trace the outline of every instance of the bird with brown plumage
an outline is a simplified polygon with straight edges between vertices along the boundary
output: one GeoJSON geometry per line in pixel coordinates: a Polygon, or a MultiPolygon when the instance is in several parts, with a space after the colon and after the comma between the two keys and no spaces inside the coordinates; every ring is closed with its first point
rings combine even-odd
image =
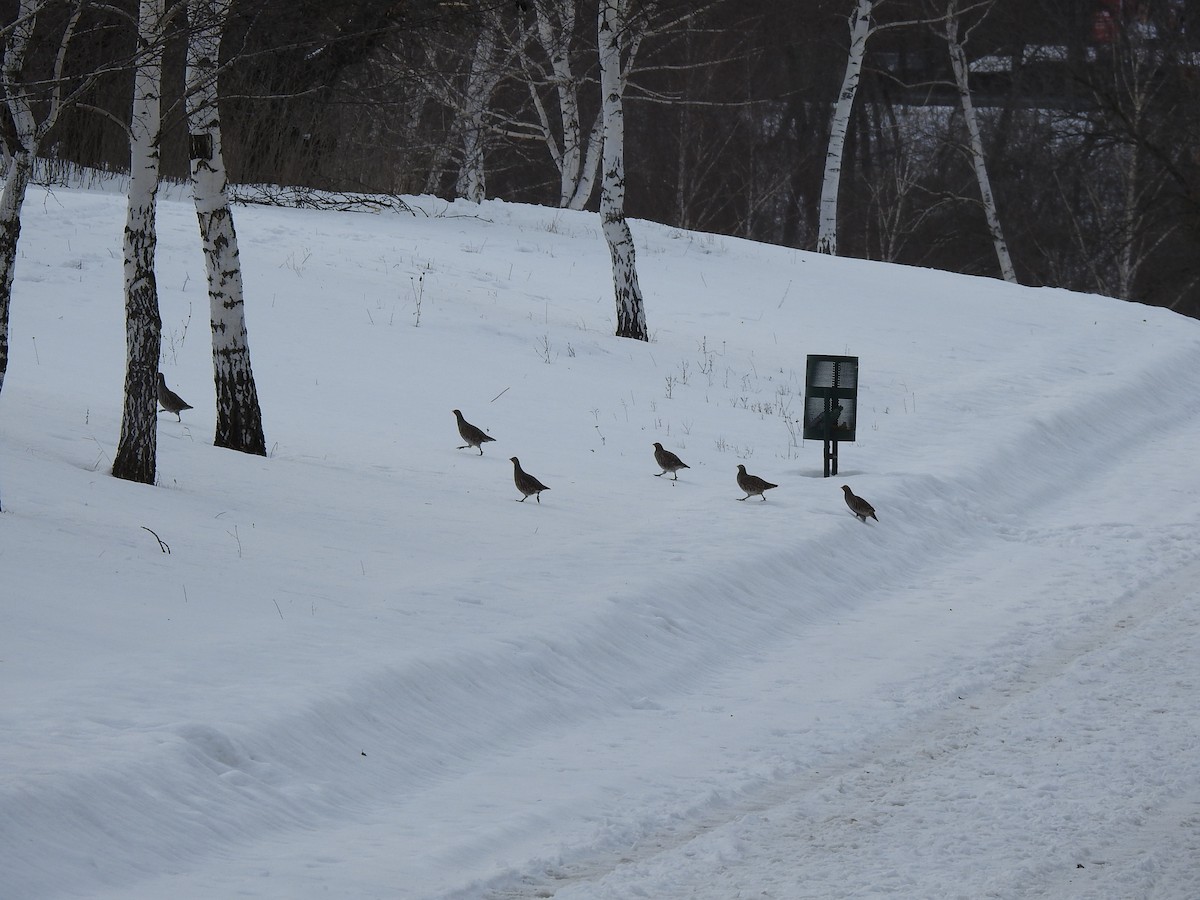
{"type": "Polygon", "coordinates": [[[177,419],[181,422],[180,412],[193,408],[177,394],[168,388],[163,373],[159,372],[157,377],[158,383],[157,391],[159,404],[162,406],[163,410],[177,415],[177,419]]]}
{"type": "Polygon", "coordinates": [[[653,442],[655,462],[663,469],[660,473],[655,473],[657,478],[669,472],[673,475],[673,480],[677,480],[677,470],[691,468],[674,453],[665,449],[660,442],[653,442]]]}
{"type": "Polygon", "coordinates": [[[479,455],[483,456],[482,444],[496,440],[479,428],[465,420],[460,410],[454,408],[453,413],[456,417],[458,430],[461,437],[466,443],[456,449],[465,449],[469,447],[473,447],[479,450],[479,455]]]}
{"type": "Polygon", "coordinates": [[[761,478],[747,473],[745,466],[738,464],[737,483],[739,488],[746,492],[746,497],[736,499],[743,501],[754,495],[759,495],[761,500],[765,501],[765,491],[777,487],[778,485],[768,482],[761,478]]]}
{"type": "Polygon", "coordinates": [[[844,496],[847,505],[855,516],[865,523],[868,517],[873,518],[878,522],[878,518],[872,505],[864,499],[854,494],[848,485],[843,485],[844,496]]]}
{"type": "Polygon", "coordinates": [[[516,456],[510,458],[514,466],[514,482],[517,488],[523,495],[518,502],[523,502],[529,495],[534,495],[540,505],[540,492],[550,489],[536,478],[523,470],[516,456]]]}

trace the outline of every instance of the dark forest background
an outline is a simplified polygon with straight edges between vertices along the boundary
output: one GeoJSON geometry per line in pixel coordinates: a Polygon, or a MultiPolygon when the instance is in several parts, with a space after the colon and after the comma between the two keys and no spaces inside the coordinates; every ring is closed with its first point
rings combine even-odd
{"type": "MultiPolygon", "coordinates": [[[[983,119],[987,164],[1019,281],[1125,297],[1200,317],[1200,0],[999,0],[975,4],[960,2],[972,72],[972,93],[983,119]]],[[[556,102],[540,47],[524,39],[536,4],[563,0],[456,3],[449,0],[238,0],[225,43],[221,86],[225,152],[232,179],[239,184],[281,184],[344,192],[456,194],[465,86],[482,29],[500,29],[497,79],[486,110],[486,196],[547,205],[560,204],[559,174],[544,142],[534,135],[535,100],[548,108],[556,102]]],[[[626,92],[627,214],[673,225],[808,249],[814,246],[829,123],[846,63],[852,0],[732,0],[710,3],[633,2],[644,35],[626,92]]],[[[932,0],[882,0],[868,48],[842,175],[838,253],[989,276],[999,275],[970,163],[939,16],[946,7],[932,0]]],[[[118,64],[62,117],[46,146],[54,164],[126,171],[130,149],[121,122],[128,120],[132,73],[118,64]]],[[[186,180],[188,144],[181,99],[183,44],[168,47],[163,175],[186,180]]],[[[100,13],[72,49],[71,67],[79,74],[130,55],[134,42],[132,26],[100,13]]],[[[578,16],[569,47],[585,123],[598,111],[594,0],[576,0],[578,16]]],[[[11,23],[16,3],[2,4],[11,23]]]]}

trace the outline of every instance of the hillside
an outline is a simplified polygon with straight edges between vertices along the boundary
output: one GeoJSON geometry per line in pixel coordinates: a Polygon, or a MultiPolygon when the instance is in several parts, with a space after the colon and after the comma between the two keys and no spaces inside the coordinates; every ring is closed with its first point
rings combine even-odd
{"type": "Polygon", "coordinates": [[[211,362],[202,261],[187,197],[161,203],[159,266],[166,379],[195,409],[160,419],[157,487],[126,484],[108,476],[118,434],[125,354],[120,249],[125,204],[118,193],[30,189],[14,294],[11,366],[0,402],[0,898],[477,898],[1190,897],[1200,896],[1200,720],[1197,716],[1200,469],[1200,322],[1133,303],[807,253],[634,222],[652,343],[615,339],[607,252],[594,215],[492,202],[479,206],[413,197],[419,216],[238,208],[250,341],[270,452],[266,460],[214,449],[211,362]],[[858,440],[841,446],[840,478],[822,478],[821,445],[794,439],[810,352],[860,357],[858,440]],[[457,448],[453,408],[497,439],[478,453],[457,448]],[[780,487],[743,503],[734,478],[738,463],[780,487]],[[551,490],[518,504],[512,455],[551,490]],[[654,440],[689,463],[677,481],[655,476],[654,440]],[[857,522],[842,501],[843,482],[874,503],[880,521],[857,522]]]}

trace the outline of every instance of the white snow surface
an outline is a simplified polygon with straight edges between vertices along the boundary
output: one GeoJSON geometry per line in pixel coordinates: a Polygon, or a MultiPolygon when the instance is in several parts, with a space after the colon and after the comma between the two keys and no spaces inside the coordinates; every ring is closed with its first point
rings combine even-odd
{"type": "Polygon", "coordinates": [[[652,342],[616,339],[608,254],[594,213],[410,198],[418,215],[237,207],[251,349],[270,453],[265,459],[216,448],[204,267],[189,197],[162,198],[158,271],[167,382],[195,408],[160,420],[156,487],[111,478],[125,373],[121,243],[125,202],[118,192],[33,188],[26,204],[12,311],[12,354],[0,415],[0,898],[39,898],[703,898],[1200,898],[1200,544],[1200,322],[1135,303],[809,253],[633,222],[652,342]],[[823,478],[821,443],[793,440],[789,424],[801,415],[807,353],[860,357],[858,440],[840,445],[840,476],[823,478]],[[452,408],[496,438],[478,452],[459,449],[452,408]],[[744,503],[734,477],[738,464],[780,486],[744,503]],[[654,440],[689,463],[676,480],[655,476],[654,440]],[[551,489],[519,503],[510,456],[551,489]],[[842,483],[875,504],[879,521],[858,522],[843,503],[842,483]]]}

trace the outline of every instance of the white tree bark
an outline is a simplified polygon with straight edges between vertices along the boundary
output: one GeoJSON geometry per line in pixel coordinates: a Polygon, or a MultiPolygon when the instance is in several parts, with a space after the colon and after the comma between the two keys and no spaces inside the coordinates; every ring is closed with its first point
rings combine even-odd
{"type": "Polygon", "coordinates": [[[477,203],[486,198],[485,142],[486,138],[485,117],[491,98],[501,76],[496,64],[497,33],[501,26],[498,15],[493,14],[483,26],[478,39],[464,91],[464,108],[459,119],[462,132],[463,154],[456,183],[456,195],[477,203]]]}
{"type": "Polygon", "coordinates": [[[153,485],[156,469],[157,401],[157,375],[161,344],[161,322],[155,273],[156,231],[156,202],[160,171],[159,142],[163,48],[166,20],[166,0],[140,0],[138,18],[139,57],[135,73],[130,128],[130,175],[124,243],[124,280],[126,315],[127,361],[121,432],[113,467],[113,476],[153,485]]]}
{"type": "Polygon", "coordinates": [[[0,391],[2,391],[8,364],[9,353],[11,297],[18,243],[21,227],[21,211],[32,172],[34,156],[22,146],[15,151],[10,162],[8,175],[0,200],[0,391]]]}
{"type": "Polygon", "coordinates": [[[3,192],[0,196],[0,392],[2,390],[8,362],[9,348],[11,296],[21,224],[20,216],[32,170],[38,142],[36,124],[23,72],[27,52],[41,4],[38,0],[21,0],[17,14],[6,41],[2,70],[5,100],[15,133],[15,143],[3,192]]]}
{"type": "Polygon", "coordinates": [[[1011,283],[1018,283],[1005,238],[987,170],[981,131],[970,91],[968,65],[963,44],[959,37],[958,0],[948,0],[946,19],[946,36],[952,67],[969,138],[968,148],[979,189],[989,231],[995,250],[1000,271],[1004,280],[1011,283]]]}
{"type": "Polygon", "coordinates": [[[579,92],[582,81],[572,65],[572,51],[577,19],[577,0],[543,0],[533,5],[537,40],[549,63],[549,79],[554,89],[558,122],[552,125],[551,115],[539,94],[533,66],[526,58],[531,100],[538,117],[538,129],[560,176],[560,208],[584,209],[594,191],[600,162],[603,127],[602,113],[596,116],[590,128],[585,131],[580,111],[579,92]]]}
{"type": "Polygon", "coordinates": [[[549,60],[558,104],[562,139],[560,147],[553,139],[552,132],[547,128],[548,147],[560,173],[560,206],[567,206],[576,188],[582,161],[581,132],[578,95],[578,83],[571,65],[571,43],[576,21],[576,0],[559,0],[555,3],[534,3],[538,40],[549,60]],[[556,20],[551,18],[552,12],[557,14],[556,20]]]}
{"type": "Polygon", "coordinates": [[[831,119],[830,135],[827,150],[819,213],[817,251],[831,255],[837,255],[837,223],[838,202],[845,145],[869,35],[872,27],[871,18],[876,0],[854,0],[855,6],[850,16],[850,44],[843,81],[831,119]]]}
{"type": "Polygon", "coordinates": [[[595,189],[600,167],[604,135],[603,115],[594,120],[592,128],[584,139],[586,150],[573,191],[564,206],[569,209],[582,210],[586,207],[595,189]]]}
{"type": "Polygon", "coordinates": [[[598,41],[602,97],[603,137],[602,181],[600,207],[603,233],[609,248],[612,264],[617,316],[616,336],[648,340],[643,301],[637,277],[635,251],[632,234],[624,213],[625,185],[622,48],[627,0],[600,0],[598,14],[598,41]]]}
{"type": "Polygon", "coordinates": [[[207,270],[212,335],[217,418],[214,445],[260,455],[266,455],[260,408],[251,364],[244,310],[244,293],[237,238],[227,192],[227,176],[222,154],[217,81],[221,39],[233,0],[188,0],[190,34],[186,60],[186,103],[190,134],[192,186],[207,270]]]}
{"type": "Polygon", "coordinates": [[[68,50],[83,10],[83,0],[75,0],[69,5],[66,23],[61,35],[52,77],[55,85],[41,109],[44,117],[38,123],[24,69],[28,52],[40,11],[49,5],[50,0],[20,0],[15,21],[8,28],[0,74],[0,86],[11,121],[15,146],[9,162],[8,173],[0,200],[0,393],[3,388],[9,356],[11,296],[21,225],[21,212],[37,153],[43,138],[54,125],[68,99],[64,99],[61,79],[68,50]]]}

